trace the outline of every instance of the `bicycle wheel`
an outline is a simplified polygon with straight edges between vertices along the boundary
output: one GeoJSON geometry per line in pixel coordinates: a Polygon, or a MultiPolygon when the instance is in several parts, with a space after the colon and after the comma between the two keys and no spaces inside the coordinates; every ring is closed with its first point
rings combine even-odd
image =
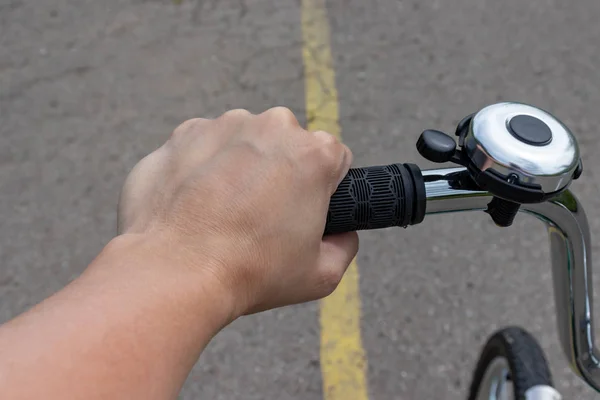
{"type": "Polygon", "coordinates": [[[525,330],[519,327],[507,327],[496,332],[489,338],[482,351],[474,373],[469,395],[469,400],[523,400],[529,399],[560,400],[562,396],[553,388],[551,373],[542,349],[536,339],[525,330]]]}

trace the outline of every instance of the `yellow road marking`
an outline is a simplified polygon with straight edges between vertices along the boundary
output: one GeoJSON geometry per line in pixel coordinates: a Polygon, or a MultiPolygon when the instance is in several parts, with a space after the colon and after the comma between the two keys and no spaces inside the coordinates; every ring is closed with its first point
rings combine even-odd
{"type": "MultiPolygon", "coordinates": [[[[320,353],[324,400],[368,400],[368,395],[366,374],[367,366],[365,354],[362,344],[360,326],[360,303],[358,265],[353,261],[336,291],[320,303],[321,346],[320,353]]],[[[309,131],[323,130],[340,137],[341,130],[339,125],[338,98],[335,82],[335,75],[330,46],[330,33],[325,4],[325,0],[302,0],[303,57],[305,72],[305,85],[306,113],[309,131]]]]}

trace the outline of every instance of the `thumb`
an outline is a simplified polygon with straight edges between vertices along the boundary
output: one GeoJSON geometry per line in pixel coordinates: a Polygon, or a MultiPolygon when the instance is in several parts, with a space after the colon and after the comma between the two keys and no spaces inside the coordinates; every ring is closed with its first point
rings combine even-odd
{"type": "Polygon", "coordinates": [[[322,283],[319,287],[321,298],[332,293],[338,285],[350,264],[358,252],[359,244],[358,234],[355,231],[323,237],[321,244],[321,250],[318,262],[318,269],[322,283]]]}

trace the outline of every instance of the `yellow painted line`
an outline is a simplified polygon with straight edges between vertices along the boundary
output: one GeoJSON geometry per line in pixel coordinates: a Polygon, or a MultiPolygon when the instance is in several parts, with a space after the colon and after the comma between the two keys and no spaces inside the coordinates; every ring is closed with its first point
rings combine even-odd
{"type": "MultiPolygon", "coordinates": [[[[367,368],[365,353],[362,345],[360,325],[360,308],[359,277],[357,264],[354,260],[335,292],[320,303],[320,318],[321,332],[320,355],[324,400],[368,400],[368,394],[366,374],[367,368]]],[[[302,0],[303,55],[305,74],[305,88],[307,127],[309,131],[324,130],[340,138],[340,133],[337,90],[335,84],[335,75],[331,53],[329,24],[324,0],[302,0]]]]}

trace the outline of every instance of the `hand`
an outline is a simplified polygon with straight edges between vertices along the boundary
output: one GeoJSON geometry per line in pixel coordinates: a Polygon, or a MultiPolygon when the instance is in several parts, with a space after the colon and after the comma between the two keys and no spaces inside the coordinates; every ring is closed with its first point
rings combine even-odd
{"type": "Polygon", "coordinates": [[[240,315],[326,296],[333,291],[358,248],[357,233],[322,238],[330,197],[349,168],[352,158],[349,150],[329,134],[322,132],[310,133],[303,130],[289,110],[277,108],[256,116],[242,110],[231,111],[215,120],[192,119],[180,126],[163,146],[142,160],[129,175],[122,191],[119,209],[119,236],[111,241],[80,276],[60,291],[0,329],[0,384],[4,398],[62,398],[67,391],[73,399],[127,398],[160,399],[175,398],[202,350],[219,330],[240,315]],[[32,375],[36,377],[36,385],[28,384],[32,375]]]}
{"type": "Polygon", "coordinates": [[[310,133],[303,129],[290,111],[284,108],[273,108],[259,115],[253,115],[244,110],[231,110],[215,120],[195,119],[187,121],[177,128],[163,146],[139,162],[127,178],[121,196],[119,208],[119,232],[127,235],[136,234],[159,240],[155,250],[171,261],[168,267],[191,271],[190,275],[212,280],[231,296],[235,316],[286,305],[318,299],[328,295],[334,290],[358,249],[358,237],[355,232],[322,238],[330,198],[351,165],[352,157],[350,150],[330,134],[323,132],[310,133]]]}

